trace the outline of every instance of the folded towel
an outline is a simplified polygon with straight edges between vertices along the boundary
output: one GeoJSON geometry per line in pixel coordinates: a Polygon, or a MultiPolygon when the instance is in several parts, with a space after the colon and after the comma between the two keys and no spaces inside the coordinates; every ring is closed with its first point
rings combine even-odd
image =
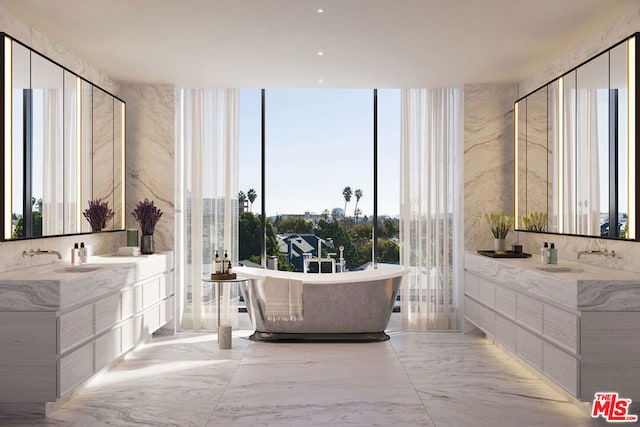
{"type": "Polygon", "coordinates": [[[302,281],[284,278],[266,277],[265,280],[266,319],[273,321],[298,321],[303,319],[302,281]]]}
{"type": "Polygon", "coordinates": [[[140,251],[139,247],[120,247],[118,250],[118,256],[136,256],[140,255],[140,251]]]}
{"type": "Polygon", "coordinates": [[[289,288],[289,308],[290,312],[289,315],[291,320],[303,321],[303,280],[290,279],[288,280],[289,288]]]}

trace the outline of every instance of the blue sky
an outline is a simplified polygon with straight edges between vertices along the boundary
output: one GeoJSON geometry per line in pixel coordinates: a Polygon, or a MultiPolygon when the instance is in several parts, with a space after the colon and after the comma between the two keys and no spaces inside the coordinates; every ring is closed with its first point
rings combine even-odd
{"type": "MultiPolygon", "coordinates": [[[[363,196],[358,206],[366,216],[373,213],[373,90],[319,89],[278,89],[266,91],[266,171],[267,215],[310,212],[321,213],[325,209],[345,206],[342,192],[345,186],[362,190],[363,196]]],[[[397,215],[399,211],[400,90],[380,90],[378,98],[379,215],[397,215]]],[[[244,192],[253,187],[259,194],[253,208],[254,213],[261,211],[260,176],[260,90],[242,90],[240,101],[240,167],[239,186],[244,192]]],[[[355,196],[347,207],[347,215],[353,215],[355,196]]]]}

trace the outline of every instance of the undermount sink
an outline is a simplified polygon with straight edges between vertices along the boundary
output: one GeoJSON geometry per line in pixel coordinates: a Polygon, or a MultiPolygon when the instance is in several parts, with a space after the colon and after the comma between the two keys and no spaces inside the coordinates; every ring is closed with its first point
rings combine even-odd
{"type": "Polygon", "coordinates": [[[96,271],[102,269],[102,267],[96,266],[68,266],[59,268],[52,270],[59,273],[84,273],[96,271]]]}
{"type": "Polygon", "coordinates": [[[536,267],[536,269],[547,272],[562,273],[578,273],[584,271],[583,269],[567,266],[546,266],[544,267],[536,267]]]}

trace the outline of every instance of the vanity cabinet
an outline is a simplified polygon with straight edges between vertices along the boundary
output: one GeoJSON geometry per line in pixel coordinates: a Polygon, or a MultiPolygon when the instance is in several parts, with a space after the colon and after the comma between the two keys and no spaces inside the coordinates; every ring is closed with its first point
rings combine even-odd
{"type": "MultiPolygon", "coordinates": [[[[58,291],[47,301],[40,301],[41,308],[30,307],[31,311],[21,311],[29,307],[19,306],[24,299],[21,295],[9,296],[5,306],[0,308],[0,339],[3,344],[0,353],[0,412],[19,412],[42,417],[47,411],[66,399],[76,389],[95,374],[114,365],[123,355],[139,344],[147,341],[155,331],[166,325],[173,328],[175,296],[172,253],[158,253],[150,256],[122,258],[114,257],[93,257],[98,261],[96,271],[77,278],[55,282],[50,289],[58,291]]],[[[0,294],[6,294],[11,285],[19,288],[21,284],[3,279],[0,283],[0,294]]],[[[9,275],[19,276],[20,272],[13,272],[9,275]]],[[[37,278],[29,283],[39,283],[37,278]]],[[[35,296],[31,291],[24,294],[35,296]]],[[[79,273],[64,273],[71,276],[79,273]]]]}
{"type": "Polygon", "coordinates": [[[472,325],[484,332],[487,336],[540,372],[572,395],[584,401],[592,401],[596,392],[615,391],[625,398],[640,399],[640,386],[637,380],[640,376],[640,282],[634,273],[597,271],[582,280],[576,276],[559,277],[537,270],[535,260],[496,260],[469,253],[465,257],[464,317],[467,329],[472,325]]]}

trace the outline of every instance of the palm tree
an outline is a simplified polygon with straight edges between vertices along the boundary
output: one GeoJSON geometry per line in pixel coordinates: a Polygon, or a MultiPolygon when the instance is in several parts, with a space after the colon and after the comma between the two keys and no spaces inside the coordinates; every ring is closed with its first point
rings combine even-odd
{"type": "Polygon", "coordinates": [[[349,202],[350,202],[352,194],[352,190],[350,186],[346,186],[343,190],[343,193],[342,193],[345,200],[344,217],[346,220],[347,204],[349,202]]]}
{"type": "Polygon", "coordinates": [[[363,193],[361,189],[356,189],[355,192],[356,202],[354,210],[354,215],[356,219],[356,223],[357,223],[357,219],[361,211],[358,210],[358,204],[363,195],[363,193]]]}
{"type": "Polygon", "coordinates": [[[247,195],[248,198],[250,203],[250,211],[252,211],[252,207],[253,203],[257,197],[257,194],[255,189],[252,188],[248,190],[247,195]]]}

